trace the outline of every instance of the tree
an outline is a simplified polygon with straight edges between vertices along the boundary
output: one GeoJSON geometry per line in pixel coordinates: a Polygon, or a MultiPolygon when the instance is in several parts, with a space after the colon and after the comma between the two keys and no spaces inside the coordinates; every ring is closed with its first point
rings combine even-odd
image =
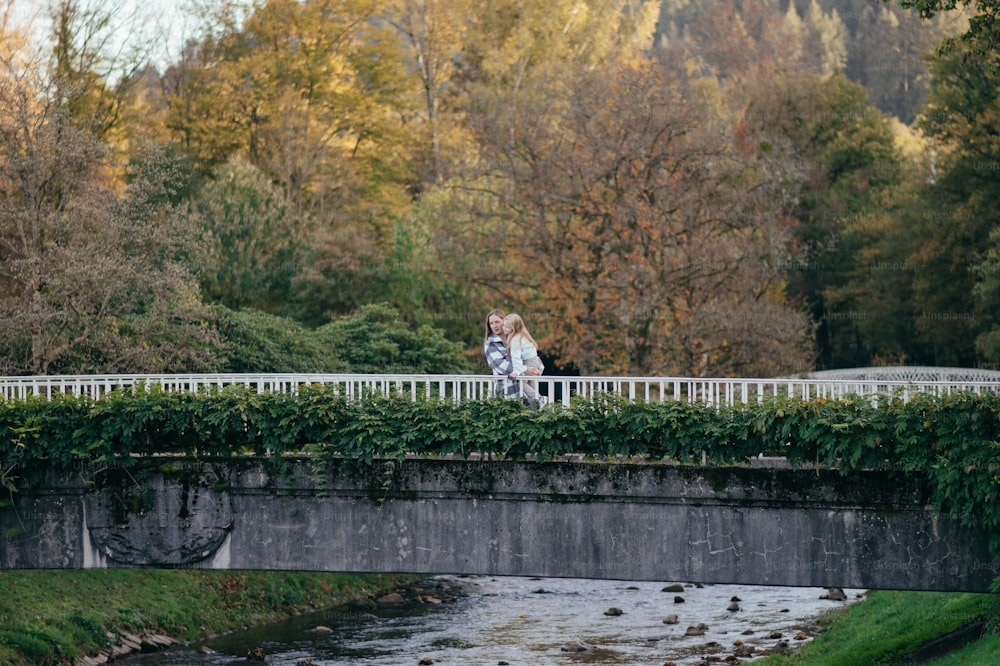
{"type": "Polygon", "coordinates": [[[809,294],[810,302],[823,309],[818,338],[821,343],[822,367],[848,367],[918,363],[934,364],[919,341],[917,324],[922,308],[914,293],[916,278],[929,267],[915,263],[914,240],[920,238],[922,208],[917,193],[920,184],[906,177],[894,187],[875,190],[867,205],[849,216],[832,220],[838,242],[826,252],[817,256],[815,272],[811,285],[816,291],[809,294]]]}
{"type": "MultiPolygon", "coordinates": [[[[474,20],[474,4],[466,0],[395,0],[388,9],[390,22],[402,37],[418,80],[424,109],[423,118],[429,143],[429,159],[425,179],[432,184],[440,184],[446,174],[441,142],[451,143],[442,118],[443,102],[466,43],[467,35],[474,20]]],[[[420,126],[413,124],[412,130],[422,134],[420,126]]]]}
{"type": "Polygon", "coordinates": [[[996,55],[978,54],[973,46],[963,42],[931,61],[932,80],[927,104],[918,122],[933,149],[936,168],[930,171],[927,151],[910,160],[892,158],[880,163],[888,184],[865,216],[846,224],[844,238],[853,239],[854,257],[838,283],[830,283],[823,293],[831,311],[860,314],[859,321],[840,321],[841,335],[842,360],[849,362],[880,360],[923,364],[970,366],[995,356],[995,271],[992,264],[997,212],[996,200],[1000,193],[996,174],[1000,160],[995,140],[998,130],[998,108],[996,55]],[[847,342],[854,345],[854,356],[848,355],[847,342]]]}
{"type": "Polygon", "coordinates": [[[977,263],[973,269],[978,280],[975,286],[974,291],[979,312],[983,314],[985,319],[982,331],[975,340],[976,349],[979,355],[995,368],[1000,364],[1000,319],[994,313],[1000,312],[1000,231],[995,227],[990,236],[990,246],[981,262],[977,263]]]}
{"type": "Polygon", "coordinates": [[[818,0],[811,0],[807,16],[807,20],[819,37],[823,53],[823,66],[822,75],[826,78],[843,71],[847,58],[847,39],[846,30],[835,7],[829,14],[823,12],[818,0]]]}
{"type": "Polygon", "coordinates": [[[867,277],[871,256],[861,260],[858,253],[871,243],[865,223],[880,217],[890,198],[887,193],[900,185],[904,169],[888,119],[866,103],[866,90],[837,74],[824,82],[818,75],[801,75],[767,83],[752,91],[744,117],[747,141],[776,156],[787,153],[787,162],[800,165],[797,170],[784,170],[789,177],[797,178],[796,202],[792,212],[799,221],[794,233],[800,252],[788,266],[788,298],[805,306],[818,324],[816,336],[819,367],[840,367],[863,364],[870,359],[869,346],[855,344],[859,328],[870,324],[857,316],[860,311],[834,292],[852,278],[854,270],[862,270],[867,277]]]}
{"type": "MultiPolygon", "coordinates": [[[[471,307],[481,290],[471,277],[476,275],[477,253],[464,244],[470,240],[462,231],[462,221],[468,217],[466,212],[469,201],[461,191],[452,188],[438,187],[425,192],[407,214],[396,220],[393,232],[394,244],[387,253],[386,280],[389,290],[386,300],[402,313],[407,321],[427,323],[441,329],[448,339],[464,342],[477,351],[482,341],[482,332],[478,326],[480,314],[471,307]]],[[[480,354],[473,352],[478,361],[480,354]]]]}
{"type": "Polygon", "coordinates": [[[971,11],[972,15],[965,33],[957,40],[953,38],[946,38],[942,46],[945,51],[958,47],[960,42],[964,43],[967,50],[980,54],[984,54],[1000,46],[1000,2],[996,0],[900,0],[900,6],[916,12],[921,19],[930,19],[943,13],[955,11],[960,8],[971,11]]]}
{"type": "Polygon", "coordinates": [[[930,20],[921,20],[913,14],[888,5],[857,2],[856,10],[858,17],[845,71],[851,79],[866,86],[871,103],[884,112],[894,114],[905,123],[911,124],[925,101],[928,82],[926,58],[946,36],[961,32],[960,16],[930,20]]]}
{"type": "Polygon", "coordinates": [[[362,307],[355,313],[339,318],[317,330],[318,338],[351,368],[352,372],[379,373],[457,374],[469,372],[469,366],[461,345],[445,339],[440,330],[426,325],[415,327],[403,320],[398,311],[385,304],[370,304],[362,307]]]}
{"type": "Polygon", "coordinates": [[[421,156],[414,157],[415,143],[406,123],[414,117],[413,78],[408,78],[399,37],[375,11],[378,3],[341,0],[273,0],[253,5],[244,18],[222,13],[216,29],[186,51],[184,60],[164,73],[166,116],[173,140],[194,159],[199,171],[206,176],[236,156],[244,159],[280,189],[294,219],[310,234],[284,311],[305,323],[318,326],[333,316],[349,313],[361,304],[388,297],[384,281],[385,253],[392,247],[391,220],[409,207],[413,194],[423,187],[415,180],[421,156]]]}
{"type": "Polygon", "coordinates": [[[781,207],[786,201],[781,180],[754,169],[754,157],[738,152],[732,133],[732,119],[718,104],[717,91],[710,83],[680,75],[674,66],[632,58],[600,71],[579,71],[568,81],[566,96],[511,95],[495,103],[478,131],[493,172],[478,185],[492,188],[494,199],[481,205],[480,217],[492,258],[484,267],[504,299],[527,308],[525,319],[541,335],[542,349],[584,372],[655,374],[770,374],[800,370],[808,364],[808,324],[805,317],[783,303],[781,273],[788,256],[789,221],[781,207]]]}
{"type": "Polygon", "coordinates": [[[54,60],[54,75],[60,82],[61,89],[66,98],[63,103],[73,118],[100,139],[110,139],[113,132],[120,129],[122,116],[130,102],[132,90],[138,81],[136,75],[144,65],[148,51],[125,52],[114,45],[116,29],[113,16],[124,11],[122,5],[96,9],[82,0],[56,0],[51,7],[52,37],[54,60]]]}
{"type": "Polygon", "coordinates": [[[927,106],[921,118],[921,127],[933,139],[938,159],[938,174],[923,193],[931,219],[926,220],[919,256],[929,268],[926,281],[918,285],[927,301],[927,311],[937,318],[925,322],[927,340],[960,356],[967,363],[977,361],[972,340],[979,335],[979,348],[992,363],[997,361],[994,343],[999,322],[992,306],[996,291],[997,272],[994,265],[1000,192],[1000,147],[996,138],[1000,130],[1000,51],[981,52],[975,45],[962,43],[931,61],[932,82],[927,106]]]}
{"type": "Polygon", "coordinates": [[[330,226],[367,225],[378,234],[386,216],[407,204],[412,175],[408,138],[401,130],[401,118],[410,112],[398,38],[385,25],[372,19],[376,4],[370,0],[270,0],[255,6],[243,22],[227,17],[221,29],[188,50],[184,61],[165,73],[169,125],[176,140],[206,174],[239,153],[279,184],[300,215],[308,214],[330,226]]]}
{"type": "Polygon", "coordinates": [[[186,222],[198,239],[191,260],[191,270],[197,274],[203,293],[207,299],[233,309],[250,307],[269,312],[283,311],[288,306],[292,282],[298,272],[303,256],[307,230],[304,223],[285,198],[283,191],[275,187],[257,168],[237,157],[221,167],[186,208],[186,222]]]}
{"type": "MultiPolygon", "coordinates": [[[[868,90],[870,102],[883,112],[894,114],[907,124],[912,123],[925,98],[928,76],[924,57],[938,46],[943,38],[956,36],[964,32],[967,21],[962,10],[926,20],[887,2],[873,3],[868,0],[795,0],[786,3],[773,0],[676,0],[665,4],[657,35],[659,48],[684,46],[711,34],[725,35],[726,40],[711,39],[718,54],[728,54],[725,64],[707,55],[706,61],[717,68],[719,76],[730,77],[733,71],[759,70],[758,81],[764,81],[771,63],[777,60],[788,61],[794,50],[804,49],[822,57],[822,75],[829,76],[839,71],[868,90]],[[809,30],[809,40],[804,43],[797,37],[794,22],[809,30]],[[784,13],[785,25],[775,22],[772,17],[784,13]]],[[[795,57],[790,61],[802,63],[801,58],[795,57]]]]}
{"type": "Polygon", "coordinates": [[[11,63],[27,55],[29,51],[28,42],[29,42],[25,27],[16,21],[16,11],[15,0],[3,0],[0,4],[0,57],[3,61],[11,63]]]}
{"type": "Polygon", "coordinates": [[[331,228],[319,226],[309,240],[309,246],[305,253],[302,268],[294,280],[292,295],[285,311],[298,320],[309,325],[318,326],[334,318],[348,314],[365,304],[389,299],[391,291],[388,268],[383,250],[368,230],[349,225],[331,228]]]}
{"type": "Polygon", "coordinates": [[[174,235],[168,210],[154,203],[170,185],[171,163],[150,155],[125,188],[113,179],[109,147],[78,123],[64,102],[68,99],[61,79],[46,79],[41,73],[6,59],[0,72],[0,286],[0,365],[5,373],[32,373],[101,371],[115,372],[213,369],[219,340],[207,326],[196,286],[177,260],[183,239],[174,235]]]}
{"type": "Polygon", "coordinates": [[[276,372],[334,373],[351,371],[346,362],[340,359],[335,348],[322,339],[315,331],[300,324],[292,319],[251,309],[232,311],[222,306],[215,306],[213,317],[213,323],[225,341],[225,360],[220,371],[241,373],[276,372]]]}
{"type": "Polygon", "coordinates": [[[820,73],[825,65],[823,42],[819,35],[800,18],[791,4],[785,14],[754,0],[727,0],[710,8],[690,23],[687,40],[679,47],[697,55],[729,89],[729,99],[736,105],[742,104],[755,88],[771,80],[820,73]]]}
{"type": "Polygon", "coordinates": [[[565,80],[557,74],[561,70],[571,73],[596,69],[617,58],[651,49],[660,6],[659,0],[555,0],[492,0],[482,4],[465,55],[468,78],[487,90],[518,95],[533,88],[539,92],[545,92],[528,83],[537,76],[552,87],[565,80]]]}

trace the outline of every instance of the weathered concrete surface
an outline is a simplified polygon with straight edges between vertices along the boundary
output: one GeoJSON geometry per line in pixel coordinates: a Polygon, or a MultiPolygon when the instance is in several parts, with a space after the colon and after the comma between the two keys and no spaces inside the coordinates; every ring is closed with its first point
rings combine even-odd
{"type": "Polygon", "coordinates": [[[549,463],[410,459],[394,468],[343,461],[315,478],[306,461],[284,459],[279,466],[249,459],[169,462],[159,459],[129,469],[49,480],[45,487],[17,495],[16,510],[0,510],[0,564],[4,568],[183,567],[205,568],[518,575],[773,585],[985,592],[997,571],[982,535],[970,533],[948,517],[935,517],[928,504],[928,491],[916,476],[871,471],[842,476],[835,472],[780,469],[704,468],[655,464],[549,463]]]}

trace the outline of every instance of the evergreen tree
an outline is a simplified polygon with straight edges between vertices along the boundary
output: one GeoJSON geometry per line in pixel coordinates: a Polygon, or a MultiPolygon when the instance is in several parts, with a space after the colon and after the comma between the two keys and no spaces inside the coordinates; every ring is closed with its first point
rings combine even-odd
{"type": "Polygon", "coordinates": [[[292,281],[299,269],[306,237],[306,226],[285,197],[259,170],[241,158],[234,158],[220,168],[211,180],[206,183],[187,208],[185,218],[198,242],[191,259],[191,269],[196,273],[206,299],[233,309],[251,307],[270,312],[283,311],[290,297],[292,281]]]}
{"type": "Polygon", "coordinates": [[[921,127],[934,140],[938,158],[938,175],[934,183],[927,186],[925,194],[934,217],[927,226],[922,252],[931,263],[926,288],[929,312],[952,317],[928,323],[928,336],[940,347],[951,346],[967,364],[974,361],[973,339],[979,334],[979,349],[991,363],[998,360],[994,343],[998,321],[995,309],[991,307],[996,290],[997,273],[994,269],[996,230],[1000,224],[1000,149],[996,138],[1000,133],[1000,56],[996,51],[980,52],[975,44],[960,43],[932,61],[933,78],[929,102],[921,120],[921,127]]]}

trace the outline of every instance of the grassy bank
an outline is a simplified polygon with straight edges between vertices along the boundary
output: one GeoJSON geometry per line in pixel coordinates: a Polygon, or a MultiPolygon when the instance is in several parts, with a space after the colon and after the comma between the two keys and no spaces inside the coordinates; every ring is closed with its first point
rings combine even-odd
{"type": "MultiPolygon", "coordinates": [[[[982,594],[872,591],[866,600],[830,614],[822,620],[826,630],[793,654],[771,656],[756,662],[760,666],[865,666],[888,665],[908,661],[909,654],[939,638],[986,617],[995,601],[995,595],[982,594]]],[[[954,654],[932,664],[996,665],[1000,650],[1000,636],[992,635],[964,649],[962,655],[954,654]]]]}
{"type": "Polygon", "coordinates": [[[965,648],[929,663],[928,666],[995,666],[1000,658],[1000,634],[992,634],[987,637],[965,648]]]}
{"type": "Polygon", "coordinates": [[[81,571],[0,571],[0,666],[20,666],[24,664],[66,664],[83,655],[109,649],[113,643],[106,633],[159,633],[186,641],[247,626],[270,622],[314,609],[323,609],[390,589],[414,576],[212,571],[202,570],[89,570],[81,571]]]}

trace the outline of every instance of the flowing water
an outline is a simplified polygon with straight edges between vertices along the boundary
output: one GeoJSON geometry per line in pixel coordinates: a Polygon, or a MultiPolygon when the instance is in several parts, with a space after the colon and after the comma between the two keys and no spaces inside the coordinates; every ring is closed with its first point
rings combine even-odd
{"type": "Polygon", "coordinates": [[[764,650],[782,649],[782,641],[792,650],[816,636],[818,618],[826,612],[857,601],[861,591],[848,589],[846,603],[822,599],[825,589],[726,585],[685,586],[682,592],[664,592],[664,583],[549,578],[439,577],[437,582],[462,585],[465,594],[450,603],[411,603],[399,606],[380,605],[370,610],[335,609],[220,637],[160,653],[134,656],[123,663],[172,665],[248,663],[248,651],[263,651],[267,664],[285,666],[415,666],[423,659],[438,665],[471,666],[557,666],[574,664],[661,665],[670,660],[679,666],[695,664],[711,654],[722,658],[752,647],[752,657],[741,657],[738,663],[749,663],[764,650]],[[686,636],[689,627],[703,626],[703,636],[686,636]],[[664,624],[668,615],[677,615],[677,624],[664,624]],[[729,610],[735,596],[739,610],[729,610]],[[588,648],[583,652],[571,652],[578,646],[588,648]]]}

